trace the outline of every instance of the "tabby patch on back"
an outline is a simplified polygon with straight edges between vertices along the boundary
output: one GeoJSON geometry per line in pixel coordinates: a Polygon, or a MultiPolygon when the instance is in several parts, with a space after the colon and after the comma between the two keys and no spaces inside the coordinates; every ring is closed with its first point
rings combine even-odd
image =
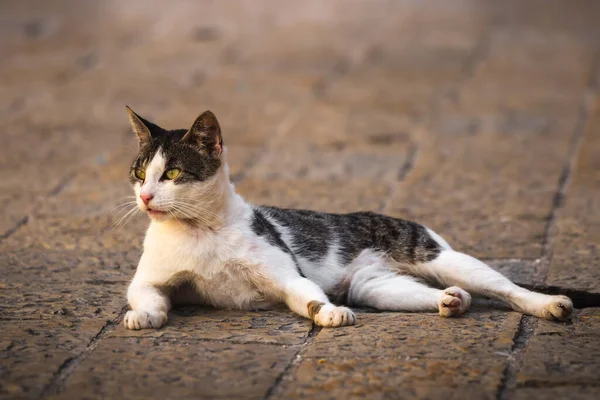
{"type": "Polygon", "coordinates": [[[127,108],[132,128],[138,139],[139,149],[129,173],[138,209],[150,216],[150,224],[144,242],[144,250],[134,277],[128,289],[128,299],[131,309],[125,316],[124,325],[130,329],[159,328],[166,323],[168,310],[175,303],[205,304],[220,308],[239,309],[267,309],[284,302],[294,312],[322,326],[333,327],[355,324],[357,318],[348,306],[364,306],[393,311],[437,311],[441,316],[450,317],[464,314],[470,306],[472,293],[503,300],[515,310],[547,319],[564,319],[570,316],[573,308],[571,300],[564,296],[553,296],[532,292],[516,285],[477,259],[452,249],[448,243],[432,230],[417,223],[369,212],[338,214],[252,205],[241,197],[230,182],[221,128],[214,114],[208,110],[196,118],[189,129],[166,130],[146,120],[127,108]],[[425,281],[434,283],[434,287],[426,285],[425,281]]]}

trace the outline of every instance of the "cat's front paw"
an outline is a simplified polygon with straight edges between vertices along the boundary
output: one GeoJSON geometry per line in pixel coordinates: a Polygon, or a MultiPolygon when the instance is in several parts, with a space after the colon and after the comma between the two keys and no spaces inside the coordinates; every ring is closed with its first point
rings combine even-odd
{"type": "Polygon", "coordinates": [[[440,299],[439,306],[439,312],[442,317],[451,317],[460,315],[467,311],[471,303],[471,297],[469,293],[458,287],[455,286],[445,289],[440,299]]]}
{"type": "Polygon", "coordinates": [[[154,328],[156,329],[162,327],[166,323],[167,319],[167,315],[164,311],[154,312],[149,312],[141,311],[131,310],[126,313],[124,320],[124,324],[127,329],[138,330],[143,329],[154,328]]]}
{"type": "Polygon", "coordinates": [[[541,315],[544,319],[553,320],[563,320],[568,318],[572,314],[573,310],[573,304],[570,298],[560,295],[554,296],[547,296],[550,300],[545,305],[542,310],[541,315]]]}
{"type": "Polygon", "coordinates": [[[330,304],[324,304],[314,316],[313,319],[316,324],[325,327],[337,327],[349,325],[354,325],[356,322],[355,314],[349,308],[341,306],[337,307],[330,304]]]}

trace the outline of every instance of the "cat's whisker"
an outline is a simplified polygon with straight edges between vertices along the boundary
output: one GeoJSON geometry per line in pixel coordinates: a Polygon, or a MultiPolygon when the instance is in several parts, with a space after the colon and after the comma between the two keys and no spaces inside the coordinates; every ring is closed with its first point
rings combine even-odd
{"type": "Polygon", "coordinates": [[[172,203],[174,207],[178,207],[180,210],[183,209],[194,214],[195,218],[204,219],[206,218],[201,214],[208,214],[208,216],[216,217],[220,217],[217,214],[208,212],[204,213],[203,210],[186,203],[178,201],[175,201],[172,203]]]}
{"type": "Polygon", "coordinates": [[[129,206],[123,207],[120,209],[110,213],[109,215],[113,216],[116,218],[121,218],[123,217],[129,212],[133,209],[137,207],[131,205],[129,206]]]}
{"type": "Polygon", "coordinates": [[[133,208],[128,211],[112,224],[113,229],[114,228],[117,228],[122,226],[122,222],[132,213],[133,213],[135,209],[134,210],[133,208]]]}
{"type": "Polygon", "coordinates": [[[222,221],[221,219],[217,219],[208,217],[198,213],[194,210],[195,211],[189,211],[185,212],[180,207],[179,212],[180,212],[184,215],[186,215],[186,218],[192,221],[198,222],[202,224],[203,225],[210,226],[215,224],[216,223],[220,224],[222,221]],[[192,215],[187,214],[190,212],[194,212],[193,213],[192,215]]]}
{"type": "Polygon", "coordinates": [[[213,225],[214,221],[200,215],[192,214],[190,215],[188,210],[187,212],[181,209],[178,209],[179,212],[186,217],[186,219],[196,224],[207,226],[213,225]]]}
{"type": "Polygon", "coordinates": [[[134,206],[134,207],[123,209],[118,212],[113,213],[112,215],[116,220],[113,224],[115,227],[122,221],[135,211],[139,211],[139,209],[138,208],[134,206]]]}
{"type": "Polygon", "coordinates": [[[171,207],[177,212],[184,216],[185,218],[193,221],[197,221],[205,223],[206,221],[204,217],[203,219],[203,216],[197,214],[194,209],[190,208],[183,204],[177,203],[172,203],[171,207]]]}
{"type": "Polygon", "coordinates": [[[205,201],[200,203],[198,202],[193,202],[186,199],[181,199],[180,202],[194,208],[195,209],[201,210],[209,214],[216,216],[217,214],[213,211],[211,209],[213,204],[211,202],[207,202],[205,201]],[[186,201],[181,201],[181,200],[185,200],[186,201]]]}
{"type": "Polygon", "coordinates": [[[123,211],[123,209],[133,205],[136,205],[137,207],[137,203],[134,201],[128,201],[130,202],[123,203],[116,206],[108,212],[111,213],[118,213],[122,211],[123,211]]]}
{"type": "Polygon", "coordinates": [[[180,227],[185,228],[182,222],[177,218],[173,212],[169,210],[168,212],[171,216],[177,223],[180,227]]]}
{"type": "MultiPolygon", "coordinates": [[[[177,206],[173,206],[173,210],[181,214],[185,217],[185,219],[193,220],[198,219],[194,216],[189,214],[178,207],[177,206]]],[[[171,214],[173,218],[178,219],[171,211],[170,215],[171,214]]]]}
{"type": "Polygon", "coordinates": [[[138,208],[135,208],[134,210],[122,224],[122,226],[124,226],[128,223],[134,218],[138,215],[139,215],[140,211],[138,208]]]}
{"type": "Polygon", "coordinates": [[[184,204],[177,204],[173,206],[176,207],[180,210],[184,210],[188,212],[190,214],[194,216],[194,218],[204,219],[206,217],[199,212],[198,211],[197,209],[184,204]]]}
{"type": "Polygon", "coordinates": [[[131,218],[134,215],[139,211],[139,208],[135,207],[133,207],[128,211],[117,221],[113,224],[113,228],[118,228],[124,226],[131,218]]]}
{"type": "Polygon", "coordinates": [[[222,221],[223,217],[223,216],[217,214],[203,207],[199,207],[196,205],[192,205],[192,204],[179,201],[176,201],[176,204],[181,207],[185,208],[189,211],[199,216],[203,215],[206,219],[206,217],[211,217],[219,221],[222,221]]]}

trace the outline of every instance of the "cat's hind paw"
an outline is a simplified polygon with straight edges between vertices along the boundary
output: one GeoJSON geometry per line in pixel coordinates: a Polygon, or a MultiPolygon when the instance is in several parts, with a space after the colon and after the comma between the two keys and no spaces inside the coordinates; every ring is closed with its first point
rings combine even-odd
{"type": "Polygon", "coordinates": [[[471,297],[469,293],[458,287],[454,286],[444,290],[439,302],[439,314],[443,317],[451,317],[458,316],[467,311],[471,303],[471,297]]]}
{"type": "Polygon", "coordinates": [[[570,298],[560,295],[554,296],[548,296],[550,299],[543,309],[541,315],[544,319],[551,320],[564,320],[571,316],[573,309],[573,304],[570,298]]]}
{"type": "Polygon", "coordinates": [[[337,307],[330,304],[322,305],[322,306],[314,316],[313,319],[316,324],[325,327],[337,327],[350,325],[354,325],[356,322],[356,317],[353,311],[346,307],[341,306],[337,307]]]}
{"type": "Polygon", "coordinates": [[[163,311],[148,313],[150,312],[131,310],[126,313],[124,320],[124,324],[127,329],[135,330],[146,329],[150,329],[152,328],[157,329],[161,327],[166,323],[167,319],[167,314],[163,311]]]}

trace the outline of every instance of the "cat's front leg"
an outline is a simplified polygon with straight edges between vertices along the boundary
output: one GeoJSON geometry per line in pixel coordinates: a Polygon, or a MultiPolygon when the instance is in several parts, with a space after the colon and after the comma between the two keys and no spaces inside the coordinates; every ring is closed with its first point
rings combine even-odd
{"type": "Polygon", "coordinates": [[[318,325],[325,327],[337,327],[347,325],[354,325],[356,322],[356,318],[353,312],[349,308],[341,306],[336,306],[331,303],[321,288],[315,283],[306,278],[298,277],[289,281],[285,286],[285,302],[291,310],[300,315],[313,320],[318,325]]]}
{"type": "Polygon", "coordinates": [[[167,313],[170,307],[170,302],[168,297],[157,288],[155,284],[149,282],[140,277],[136,274],[128,290],[127,296],[129,304],[132,309],[126,313],[124,320],[124,324],[126,328],[135,330],[151,328],[160,328],[167,322],[167,313]]]}

